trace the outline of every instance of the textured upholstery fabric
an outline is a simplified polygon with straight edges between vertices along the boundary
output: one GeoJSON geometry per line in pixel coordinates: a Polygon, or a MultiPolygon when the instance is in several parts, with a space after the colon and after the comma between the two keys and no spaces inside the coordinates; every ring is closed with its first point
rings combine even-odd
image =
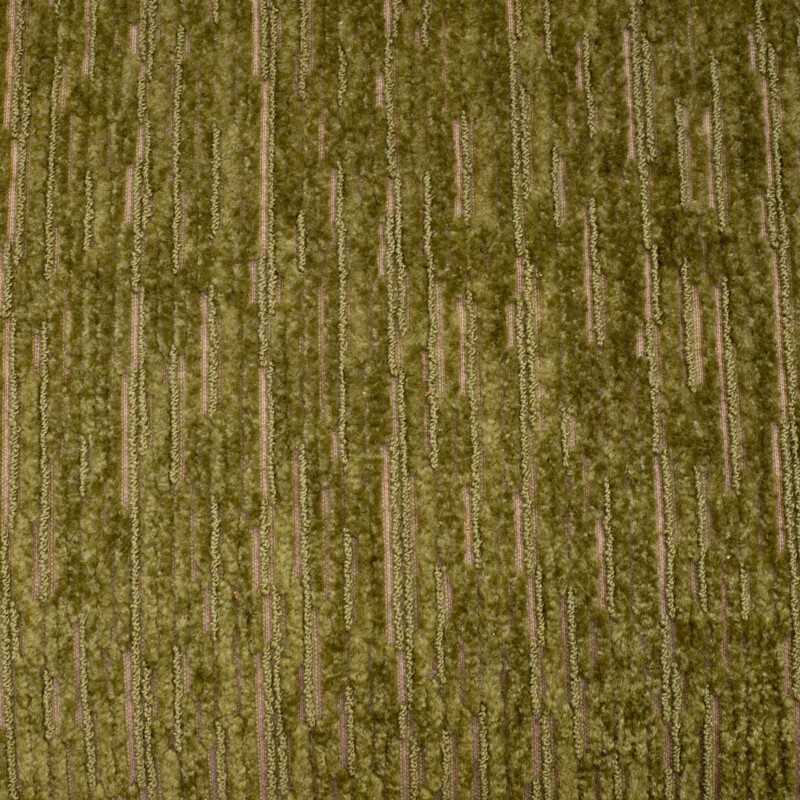
{"type": "Polygon", "coordinates": [[[800,394],[797,327],[800,178],[800,11],[787,0],[2,0],[0,29],[0,800],[332,798],[587,800],[800,798],[800,394]]]}

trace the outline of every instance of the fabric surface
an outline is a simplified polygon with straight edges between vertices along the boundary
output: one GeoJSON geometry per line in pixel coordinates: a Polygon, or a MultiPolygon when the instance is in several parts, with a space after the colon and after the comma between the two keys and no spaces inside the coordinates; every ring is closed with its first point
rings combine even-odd
{"type": "Polygon", "coordinates": [[[800,17],[791,0],[82,0],[4,0],[0,29],[0,799],[197,798],[603,799],[800,797],[800,401],[797,306],[800,175],[800,17]]]}

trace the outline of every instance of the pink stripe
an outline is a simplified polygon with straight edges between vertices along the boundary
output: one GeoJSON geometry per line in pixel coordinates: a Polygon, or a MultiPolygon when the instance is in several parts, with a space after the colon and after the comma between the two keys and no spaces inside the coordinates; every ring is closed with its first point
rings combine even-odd
{"type": "Polygon", "coordinates": [[[330,189],[329,206],[330,222],[331,226],[335,226],[336,210],[337,178],[337,170],[335,167],[331,169],[330,180],[330,189]]]}
{"type": "Polygon", "coordinates": [[[715,286],[716,326],[716,346],[720,387],[720,406],[722,435],[725,487],[730,489],[730,474],[727,407],[725,395],[725,382],[722,345],[721,314],[720,309],[720,293],[719,288],[715,286]]]}
{"type": "Polygon", "coordinates": [[[780,303],[780,284],[778,272],[777,254],[773,248],[771,251],[771,260],[773,279],[773,297],[775,312],[776,344],[777,348],[779,390],[781,405],[781,419],[784,423],[787,418],[787,404],[785,382],[785,370],[783,356],[783,342],[782,319],[780,303]]]}
{"type": "Polygon", "coordinates": [[[572,98],[568,96],[567,105],[567,111],[566,118],[568,133],[568,141],[570,145],[573,145],[575,140],[574,131],[573,115],[574,105],[572,98]]]}
{"type": "Polygon", "coordinates": [[[216,753],[216,749],[213,745],[209,751],[208,760],[209,758],[209,775],[212,794],[212,800],[218,800],[217,785],[217,774],[216,753]]]}
{"type": "Polygon", "coordinates": [[[39,524],[37,520],[33,524],[33,534],[34,538],[33,543],[33,590],[35,599],[39,599],[40,590],[39,571],[39,524]]]}
{"type": "Polygon", "coordinates": [[[463,495],[465,511],[465,521],[464,525],[465,535],[465,560],[468,565],[473,566],[472,539],[471,499],[470,489],[469,485],[463,485],[463,495]]]}
{"type": "Polygon", "coordinates": [[[323,545],[323,555],[324,559],[323,566],[323,581],[324,597],[329,598],[330,581],[329,579],[330,565],[329,538],[329,527],[328,522],[330,511],[330,488],[326,486],[322,488],[322,523],[323,545]]]}
{"type": "Polygon", "coordinates": [[[182,354],[180,358],[178,374],[180,405],[179,403],[180,415],[180,424],[179,429],[180,433],[179,444],[181,472],[181,478],[185,480],[186,474],[186,371],[186,355],[182,354]]]}
{"type": "Polygon", "coordinates": [[[383,466],[382,477],[382,489],[384,520],[384,544],[385,556],[384,560],[385,572],[385,597],[387,624],[387,642],[390,647],[394,642],[392,611],[392,592],[393,588],[391,534],[391,515],[389,495],[389,474],[388,451],[385,443],[382,447],[383,466]]]}
{"type": "Polygon", "coordinates": [[[530,640],[532,642],[536,641],[537,634],[535,608],[535,595],[533,581],[533,576],[529,574],[527,577],[526,588],[527,609],[528,619],[528,628],[530,640]]]}
{"type": "Polygon", "coordinates": [[[684,126],[684,132],[683,134],[685,146],[686,160],[686,174],[688,194],[688,201],[692,203],[694,198],[693,193],[692,162],[692,149],[690,132],[690,115],[688,106],[683,108],[684,126]]]}
{"type": "Polygon", "coordinates": [[[727,606],[727,589],[723,571],[723,575],[721,583],[721,599],[722,633],[722,648],[723,666],[727,669],[729,664],[728,649],[728,629],[727,606]]]}
{"type": "Polygon", "coordinates": [[[191,573],[192,581],[197,583],[198,577],[197,541],[197,529],[196,510],[192,507],[190,514],[190,551],[191,573]]]}
{"type": "MultiPolygon", "coordinates": [[[[2,461],[2,492],[3,498],[2,521],[2,527],[6,534],[8,530],[10,489],[9,484],[10,437],[9,433],[10,421],[10,393],[9,389],[10,377],[10,320],[7,316],[4,325],[3,383],[3,438],[2,461]]],[[[2,681],[0,679],[0,730],[4,725],[3,714],[2,681]]],[[[0,558],[8,559],[8,551],[0,554],[0,558]]],[[[0,676],[2,676],[2,664],[0,664],[0,676]]]]}
{"type": "Polygon", "coordinates": [[[771,423],[773,465],[773,469],[776,485],[777,509],[776,507],[778,532],[778,550],[782,553],[785,547],[784,526],[784,522],[782,502],[782,468],[779,441],[778,426],[776,422],[771,423]]]}
{"type": "MultiPolygon", "coordinates": [[[[444,396],[445,386],[445,358],[444,335],[438,336],[438,353],[437,353],[439,364],[439,390],[440,396],[444,396]]],[[[444,304],[441,283],[436,283],[437,319],[437,324],[440,331],[444,331],[444,304]]]]}
{"type": "Polygon", "coordinates": [[[532,730],[531,734],[532,738],[533,761],[534,769],[534,778],[538,783],[541,773],[541,746],[538,716],[533,716],[532,721],[532,730]]]}
{"type": "Polygon", "coordinates": [[[472,714],[471,722],[472,742],[472,767],[473,777],[472,786],[473,800],[478,800],[480,793],[479,768],[479,738],[478,719],[476,715],[472,714]]]}
{"type": "Polygon", "coordinates": [[[258,0],[252,0],[252,31],[253,51],[252,74],[257,75],[260,69],[259,58],[259,51],[260,47],[259,40],[259,23],[258,0]]]}
{"type": "Polygon", "coordinates": [[[514,13],[513,0],[507,0],[507,23],[509,36],[512,37],[515,35],[515,24],[514,13]]]}
{"type": "Polygon", "coordinates": [[[255,304],[257,300],[257,287],[258,283],[257,268],[257,260],[254,259],[249,262],[250,270],[250,291],[249,304],[255,304]]]}
{"type": "Polygon", "coordinates": [[[397,380],[395,376],[391,378],[390,400],[392,415],[392,436],[395,437],[398,435],[399,423],[397,405],[397,380]]]}
{"type": "Polygon", "coordinates": [[[605,595],[606,597],[605,578],[604,545],[604,532],[601,519],[598,517],[595,522],[595,528],[597,544],[599,569],[599,593],[601,606],[604,610],[606,606],[605,595]]]}
{"type": "Polygon", "coordinates": [[[656,515],[658,538],[658,556],[660,609],[660,613],[663,618],[666,614],[665,587],[665,555],[664,532],[664,524],[662,494],[662,478],[660,458],[657,454],[653,456],[656,508],[656,515]]]}
{"type": "Polygon", "coordinates": [[[587,301],[587,334],[589,343],[594,342],[593,319],[593,299],[591,281],[591,268],[589,248],[589,240],[588,217],[586,208],[584,208],[583,223],[584,282],[587,301]]]}
{"type": "Polygon", "coordinates": [[[314,699],[316,716],[319,718],[322,714],[323,689],[320,639],[319,630],[318,610],[314,609],[313,614],[312,637],[313,659],[313,665],[314,699]]]}
{"type": "Polygon", "coordinates": [[[344,692],[339,692],[339,763],[343,768],[347,766],[347,725],[345,708],[344,703],[344,692]]]}
{"type": "Polygon", "coordinates": [[[13,139],[11,143],[11,175],[8,196],[8,239],[11,244],[14,241],[17,193],[16,188],[17,182],[18,160],[18,139],[13,139]]]}
{"type": "Polygon", "coordinates": [[[259,762],[259,776],[260,800],[267,800],[266,767],[266,750],[264,729],[265,723],[265,717],[263,691],[263,680],[262,655],[260,651],[255,655],[256,687],[257,733],[258,752],[259,762]]]}
{"type": "Polygon", "coordinates": [[[271,632],[272,612],[271,595],[265,592],[262,597],[262,613],[263,635],[264,641],[267,646],[271,643],[271,632]]]}
{"type": "Polygon", "coordinates": [[[75,621],[73,628],[73,652],[75,668],[75,683],[76,689],[75,693],[76,705],[76,724],[79,729],[83,729],[83,712],[81,694],[81,682],[80,635],[80,627],[79,622],[75,621]]]}
{"type": "Polygon", "coordinates": [[[210,590],[208,586],[203,587],[203,612],[204,630],[206,634],[211,634],[210,595],[210,590]]]}
{"type": "Polygon", "coordinates": [[[571,697],[569,676],[568,657],[569,652],[567,638],[566,598],[563,593],[560,597],[560,628],[562,648],[562,663],[564,682],[565,696],[568,703],[574,699],[571,697]]]}
{"type": "Polygon", "coordinates": [[[126,168],[125,200],[124,217],[124,224],[130,224],[132,220],[133,196],[133,164],[128,164],[126,168]]]}
{"type": "Polygon", "coordinates": [[[7,83],[5,100],[4,115],[4,128],[8,129],[10,122],[11,101],[13,78],[13,67],[15,51],[16,7],[16,2],[8,2],[7,10],[8,20],[8,31],[9,41],[6,68],[7,83]]]}
{"type": "Polygon", "coordinates": [[[139,304],[140,297],[138,293],[134,293],[131,299],[131,349],[132,369],[137,371],[139,363],[139,353],[138,349],[139,341],[139,304]]]}
{"type": "Polygon", "coordinates": [[[720,783],[719,781],[720,773],[720,700],[718,694],[714,699],[715,734],[714,741],[714,791],[716,800],[719,800],[720,794],[720,783]]]}
{"type": "Polygon", "coordinates": [[[462,215],[462,169],[461,146],[461,131],[460,120],[458,117],[453,120],[453,131],[455,152],[456,168],[455,178],[456,182],[455,209],[455,216],[459,219],[462,215]]]}
{"type": "Polygon", "coordinates": [[[320,415],[324,421],[326,415],[325,393],[326,375],[326,357],[325,336],[326,306],[326,300],[324,287],[320,286],[318,293],[318,335],[319,369],[320,405],[320,415]]]}
{"type": "Polygon", "coordinates": [[[647,320],[652,319],[651,286],[651,264],[649,251],[645,250],[644,255],[645,283],[645,314],[647,320]]]}
{"type": "Polygon", "coordinates": [[[268,146],[269,122],[269,81],[264,81],[262,85],[261,141],[261,158],[260,162],[261,178],[260,207],[260,253],[266,252],[267,244],[267,201],[266,197],[268,177],[268,156],[267,152],[268,146]]]}
{"type": "Polygon", "coordinates": [[[522,572],[523,568],[523,550],[522,535],[521,512],[521,502],[519,492],[515,492],[514,497],[514,514],[515,536],[515,567],[518,574],[522,572]]]}
{"type": "Polygon", "coordinates": [[[405,705],[406,701],[405,684],[405,664],[404,651],[400,648],[396,653],[396,679],[397,687],[398,703],[401,707],[405,705]]]}
{"type": "Polygon", "coordinates": [[[693,290],[694,341],[693,345],[695,349],[698,374],[698,384],[703,383],[704,377],[704,365],[702,347],[702,318],[699,291],[698,287],[694,285],[693,290]]]}
{"type": "Polygon", "coordinates": [[[795,798],[800,798],[800,703],[795,699],[794,706],[794,717],[795,739],[795,798]]]}
{"type": "MultiPolygon", "coordinates": [[[[3,438],[2,461],[2,492],[3,500],[2,525],[4,530],[8,530],[9,520],[10,486],[9,466],[10,462],[10,349],[11,345],[10,328],[10,318],[6,317],[4,324],[3,382],[3,438]]],[[[8,554],[4,553],[2,557],[7,558],[8,554]]]]}
{"type": "Polygon", "coordinates": [[[128,387],[128,374],[127,372],[122,375],[122,504],[124,508],[128,509],[129,497],[129,455],[128,450],[129,428],[129,410],[128,387]]]}
{"type": "Polygon", "coordinates": [[[201,405],[203,415],[207,415],[208,403],[207,404],[208,386],[208,295],[202,292],[201,297],[201,405]]]}
{"type": "Polygon", "coordinates": [[[338,695],[339,732],[340,767],[345,768],[347,764],[347,747],[346,724],[346,717],[344,692],[340,691],[338,695]]]}
{"type": "Polygon", "coordinates": [[[260,559],[260,532],[256,526],[251,529],[252,553],[252,588],[254,593],[259,590],[261,583],[260,576],[261,572],[260,559]]]}
{"type": "Polygon", "coordinates": [[[384,229],[384,222],[379,222],[379,240],[378,263],[378,270],[380,278],[385,276],[385,252],[384,229]]]}
{"type": "Polygon", "coordinates": [[[60,736],[62,727],[62,721],[60,697],[60,680],[58,675],[53,675],[52,711],[55,736],[60,736]]]}
{"type": "Polygon", "coordinates": [[[772,185],[774,181],[773,174],[773,165],[771,145],[771,132],[770,117],[769,94],[766,76],[762,80],[763,105],[765,141],[767,176],[767,182],[768,186],[772,185]]]}
{"type": "Polygon", "coordinates": [[[453,608],[453,590],[449,575],[445,573],[444,581],[445,587],[445,601],[446,619],[451,616],[453,608]]]}
{"type": "Polygon", "coordinates": [[[408,752],[408,738],[404,737],[401,742],[401,794],[402,800],[408,800],[409,796],[409,775],[408,752]]]}
{"type": "Polygon", "coordinates": [[[259,371],[260,385],[260,455],[261,485],[262,499],[267,500],[268,496],[267,473],[267,413],[266,390],[266,367],[261,367],[259,371]]]}
{"type": "Polygon", "coordinates": [[[300,573],[301,530],[300,511],[299,465],[298,453],[294,448],[292,459],[293,499],[294,548],[294,557],[293,576],[298,577],[300,573]]]}
{"type": "Polygon", "coordinates": [[[704,113],[703,122],[706,135],[707,149],[707,180],[709,199],[709,205],[712,209],[715,208],[715,200],[713,180],[713,167],[712,154],[713,150],[710,112],[707,109],[704,113]]]}
{"type": "Polygon", "coordinates": [[[623,31],[623,46],[626,80],[626,96],[628,112],[628,158],[634,161],[635,157],[634,141],[632,81],[630,59],[629,31],[626,27],[623,31]]]}
{"type": "Polygon", "coordinates": [[[459,392],[462,396],[466,395],[466,353],[465,348],[466,344],[465,339],[465,333],[466,323],[463,298],[459,297],[457,302],[459,321],[459,341],[460,363],[460,377],[459,392]]]}
{"type": "Polygon", "coordinates": [[[135,758],[134,741],[133,700],[131,666],[131,654],[130,650],[125,650],[124,655],[124,676],[126,701],[125,705],[126,715],[126,723],[128,738],[128,755],[130,771],[130,782],[135,783],[137,779],[137,774],[135,758]]]}
{"type": "Polygon", "coordinates": [[[85,0],[84,18],[85,30],[85,42],[82,69],[83,74],[86,78],[89,74],[90,51],[91,33],[91,18],[92,0],[85,0]]]}
{"type": "MultiPolygon", "coordinates": [[[[426,453],[430,451],[429,426],[429,399],[431,394],[430,390],[426,390],[424,395],[427,400],[423,407],[423,442],[426,453]]],[[[428,386],[428,353],[425,349],[421,349],[421,364],[422,380],[423,386],[428,386]]]]}

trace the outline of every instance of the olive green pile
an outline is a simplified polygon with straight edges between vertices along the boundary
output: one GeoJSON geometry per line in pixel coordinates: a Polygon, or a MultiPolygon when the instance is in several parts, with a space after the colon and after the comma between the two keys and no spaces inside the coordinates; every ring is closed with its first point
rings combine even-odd
{"type": "Polygon", "coordinates": [[[788,0],[3,0],[0,25],[0,800],[289,800],[495,800],[800,798],[800,746],[800,5],[788,0]]]}

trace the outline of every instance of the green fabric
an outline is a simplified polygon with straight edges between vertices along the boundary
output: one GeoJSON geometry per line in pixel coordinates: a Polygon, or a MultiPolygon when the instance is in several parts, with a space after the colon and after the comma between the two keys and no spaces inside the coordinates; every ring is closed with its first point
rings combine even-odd
{"type": "Polygon", "coordinates": [[[800,11],[791,0],[384,0],[4,0],[0,29],[0,800],[215,798],[588,799],[800,797],[800,393],[796,275],[800,229],[800,11]]]}

